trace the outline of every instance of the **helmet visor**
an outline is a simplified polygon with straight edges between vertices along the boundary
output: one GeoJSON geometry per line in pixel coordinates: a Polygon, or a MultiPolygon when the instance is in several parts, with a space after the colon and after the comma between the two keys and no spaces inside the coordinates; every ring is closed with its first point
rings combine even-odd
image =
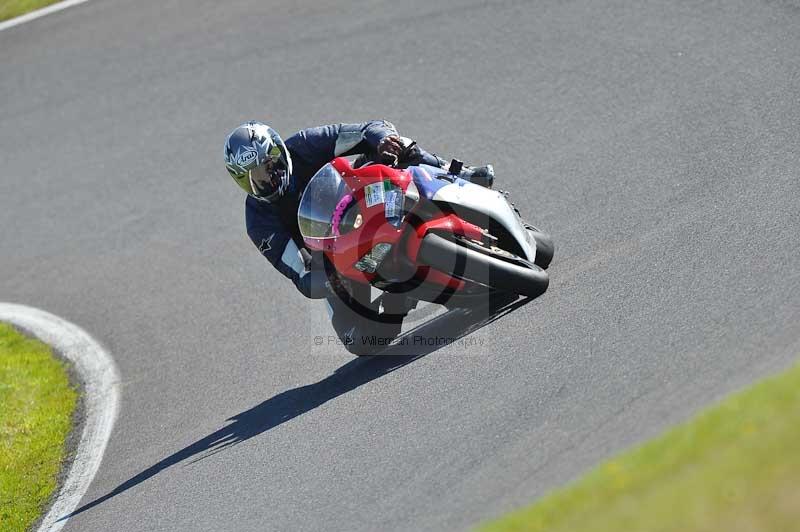
{"type": "Polygon", "coordinates": [[[269,200],[274,199],[280,195],[283,182],[283,177],[285,173],[285,167],[280,159],[276,160],[268,156],[265,161],[248,172],[250,182],[255,195],[261,198],[269,200]]]}

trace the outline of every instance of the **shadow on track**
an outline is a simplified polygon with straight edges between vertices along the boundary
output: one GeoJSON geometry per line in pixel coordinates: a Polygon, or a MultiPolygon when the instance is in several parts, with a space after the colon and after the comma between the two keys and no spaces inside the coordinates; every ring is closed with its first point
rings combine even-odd
{"type": "Polygon", "coordinates": [[[421,337],[459,339],[473,332],[528,303],[530,299],[513,299],[502,301],[491,310],[487,306],[468,309],[452,309],[405,333],[398,338],[399,344],[390,346],[373,356],[357,358],[340,367],[332,374],[319,382],[285,391],[255,406],[228,419],[231,423],[174,453],[119,485],[112,491],[86,504],[60,519],[76,516],[141,483],[174,465],[194,457],[189,463],[206,458],[231,446],[268,431],[364,384],[383,376],[435,351],[444,346],[433,341],[430,345],[413,345],[412,341],[403,345],[403,338],[421,337]]]}

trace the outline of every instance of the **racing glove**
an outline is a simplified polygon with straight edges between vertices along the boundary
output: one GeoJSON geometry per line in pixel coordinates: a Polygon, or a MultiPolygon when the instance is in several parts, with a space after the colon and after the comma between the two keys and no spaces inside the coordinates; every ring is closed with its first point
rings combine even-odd
{"type": "Polygon", "coordinates": [[[378,146],[378,151],[379,161],[384,164],[391,166],[396,166],[401,163],[406,164],[419,164],[422,158],[420,149],[412,139],[395,135],[389,135],[381,140],[378,146]]]}
{"type": "Polygon", "coordinates": [[[310,299],[322,299],[330,296],[331,293],[327,277],[321,265],[321,260],[316,260],[308,250],[304,247],[299,249],[300,255],[304,263],[305,271],[300,277],[297,283],[298,288],[304,296],[310,299]]]}
{"type": "Polygon", "coordinates": [[[305,272],[299,279],[297,284],[298,288],[304,296],[310,299],[322,299],[332,297],[345,298],[349,298],[350,284],[348,280],[337,275],[330,275],[325,271],[324,260],[321,254],[316,254],[312,255],[306,248],[301,248],[299,252],[304,262],[305,268],[305,272]]]}
{"type": "Polygon", "coordinates": [[[377,149],[379,161],[383,164],[391,166],[395,166],[400,160],[404,150],[403,142],[398,135],[388,135],[379,142],[377,149]]]}

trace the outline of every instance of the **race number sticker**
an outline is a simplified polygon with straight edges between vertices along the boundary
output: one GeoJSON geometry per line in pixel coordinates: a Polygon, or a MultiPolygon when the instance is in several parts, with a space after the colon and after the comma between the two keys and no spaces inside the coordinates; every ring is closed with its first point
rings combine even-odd
{"type": "Polygon", "coordinates": [[[380,203],[384,203],[385,199],[384,192],[384,182],[379,182],[365,186],[365,200],[368,208],[380,203]]]}
{"type": "Polygon", "coordinates": [[[392,189],[385,192],[385,218],[390,219],[400,216],[402,205],[402,197],[398,190],[392,189]]]}

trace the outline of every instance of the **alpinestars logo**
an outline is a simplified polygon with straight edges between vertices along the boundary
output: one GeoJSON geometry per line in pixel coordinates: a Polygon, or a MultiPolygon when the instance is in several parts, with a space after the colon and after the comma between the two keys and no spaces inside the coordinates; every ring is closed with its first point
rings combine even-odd
{"type": "Polygon", "coordinates": [[[263,254],[272,249],[271,246],[271,242],[275,234],[273,233],[266,239],[262,239],[261,243],[259,247],[259,251],[263,254]]]}

